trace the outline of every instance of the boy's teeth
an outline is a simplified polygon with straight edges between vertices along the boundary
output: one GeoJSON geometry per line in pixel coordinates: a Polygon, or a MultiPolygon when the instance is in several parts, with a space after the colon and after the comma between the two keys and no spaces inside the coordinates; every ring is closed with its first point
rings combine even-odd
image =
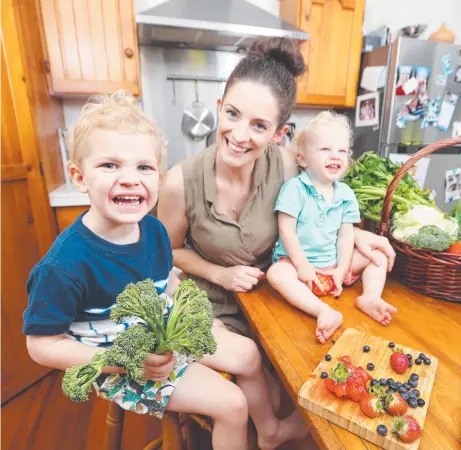
{"type": "Polygon", "coordinates": [[[242,153],[242,154],[246,152],[246,149],[244,148],[239,147],[234,144],[230,142],[229,141],[229,146],[232,151],[234,151],[238,153],[242,153]]]}
{"type": "Polygon", "coordinates": [[[142,198],[138,196],[119,196],[114,198],[114,202],[118,205],[128,206],[129,207],[133,207],[138,206],[141,202],[142,198]]]}

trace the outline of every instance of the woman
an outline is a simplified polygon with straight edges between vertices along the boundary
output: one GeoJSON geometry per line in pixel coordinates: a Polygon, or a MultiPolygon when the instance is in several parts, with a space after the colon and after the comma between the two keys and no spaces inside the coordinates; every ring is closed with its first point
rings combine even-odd
{"type": "MultiPolygon", "coordinates": [[[[244,337],[250,331],[234,297],[234,292],[244,292],[253,288],[264,275],[271,262],[272,250],[277,238],[277,219],[273,209],[278,192],[284,181],[297,175],[298,169],[289,151],[277,145],[284,135],[296,96],[296,77],[304,72],[304,61],[292,41],[280,37],[256,42],[246,57],[240,61],[230,76],[222,99],[218,103],[219,110],[216,144],[171,169],[160,193],[158,216],[167,228],[174,252],[174,265],[196,281],[200,287],[208,292],[217,320],[213,331],[218,343],[218,354],[205,357],[201,362],[208,367],[237,374],[237,383],[247,398],[249,412],[257,428],[260,448],[275,447],[285,439],[302,436],[302,429],[294,416],[281,422],[276,419],[268,399],[269,390],[262,372],[260,355],[251,340],[244,337]],[[258,369],[249,382],[244,361],[251,361],[257,359],[258,369]],[[268,428],[282,430],[271,442],[260,436],[268,436],[268,428]]],[[[362,232],[358,250],[371,258],[373,248],[380,248],[393,259],[393,251],[385,239],[362,232]]]]}

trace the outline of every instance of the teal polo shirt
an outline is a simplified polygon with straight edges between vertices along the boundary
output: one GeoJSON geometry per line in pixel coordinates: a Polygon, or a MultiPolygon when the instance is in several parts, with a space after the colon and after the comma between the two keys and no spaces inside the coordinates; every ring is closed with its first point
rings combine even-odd
{"type": "MultiPolygon", "coordinates": [[[[334,197],[332,203],[327,205],[324,196],[318,192],[307,173],[304,171],[296,177],[285,182],[280,191],[273,211],[285,213],[297,219],[296,230],[302,249],[310,262],[318,268],[325,268],[337,264],[337,242],[339,227],[344,223],[360,223],[360,214],[358,202],[352,189],[342,182],[334,182],[334,197]]],[[[274,249],[273,262],[277,261],[280,257],[289,257],[279,237],[274,249]]]]}

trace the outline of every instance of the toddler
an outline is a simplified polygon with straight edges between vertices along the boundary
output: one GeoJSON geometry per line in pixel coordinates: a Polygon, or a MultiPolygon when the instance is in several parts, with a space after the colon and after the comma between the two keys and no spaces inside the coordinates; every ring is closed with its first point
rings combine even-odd
{"type": "Polygon", "coordinates": [[[352,189],[340,181],[349,166],[351,139],[351,128],[347,117],[331,112],[321,112],[294,139],[294,151],[301,173],[295,178],[288,180],[281,188],[275,207],[278,214],[279,236],[273,255],[273,263],[267,274],[268,282],[293,305],[317,318],[316,338],[323,344],[343,322],[342,314],[320,300],[313,292],[314,287],[326,294],[341,295],[343,285],[351,285],[362,273],[363,283],[363,294],[356,299],[356,306],[361,310],[383,325],[388,325],[396,309],[381,298],[386,278],[387,258],[382,252],[375,250],[375,255],[380,263],[379,267],[354,249],[353,224],[360,222],[359,206],[352,189]],[[335,284],[330,291],[324,292],[320,278],[324,275],[330,276],[335,284]]]}

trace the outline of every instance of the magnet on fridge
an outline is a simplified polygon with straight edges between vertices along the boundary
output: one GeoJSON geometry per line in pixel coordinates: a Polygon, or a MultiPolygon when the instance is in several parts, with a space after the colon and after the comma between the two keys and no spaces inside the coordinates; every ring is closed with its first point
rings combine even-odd
{"type": "Polygon", "coordinates": [[[460,83],[461,83],[461,64],[456,70],[454,78],[455,82],[460,83]]]}
{"type": "Polygon", "coordinates": [[[439,116],[440,112],[440,101],[441,101],[440,97],[436,97],[435,99],[431,99],[426,103],[425,108],[424,117],[421,123],[421,128],[423,129],[429,126],[434,126],[434,127],[438,125],[439,116]]]}
{"type": "Polygon", "coordinates": [[[443,74],[437,74],[435,82],[436,86],[441,86],[443,87],[447,85],[447,75],[443,74]]]}
{"type": "Polygon", "coordinates": [[[442,102],[438,123],[438,128],[444,131],[448,130],[452,119],[453,115],[459,96],[453,93],[447,92],[442,102]]]}
{"type": "Polygon", "coordinates": [[[420,95],[425,94],[427,90],[427,83],[431,69],[427,67],[421,66],[416,66],[415,71],[415,75],[417,83],[417,88],[416,93],[420,95]]]}
{"type": "MultiPolygon", "coordinates": [[[[399,66],[397,70],[397,75],[396,92],[395,90],[396,95],[408,95],[404,87],[409,80],[410,80],[413,69],[413,66],[399,66]]],[[[416,88],[412,88],[409,92],[413,91],[416,88]]]]}
{"type": "Polygon", "coordinates": [[[461,137],[461,121],[455,121],[453,122],[452,131],[452,136],[451,134],[452,139],[456,139],[457,137],[461,137]]]}
{"type": "Polygon", "coordinates": [[[441,58],[442,64],[442,68],[445,75],[448,75],[454,72],[453,66],[452,59],[450,54],[446,54],[441,58]]]}

